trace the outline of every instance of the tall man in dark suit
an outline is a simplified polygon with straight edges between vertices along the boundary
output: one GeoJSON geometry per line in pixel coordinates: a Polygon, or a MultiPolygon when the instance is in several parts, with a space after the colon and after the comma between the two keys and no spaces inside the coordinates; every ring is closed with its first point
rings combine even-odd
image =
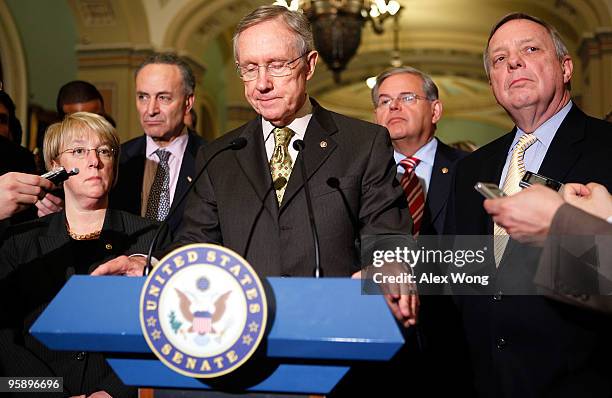
{"type": "MultiPolygon", "coordinates": [[[[403,234],[402,244],[412,244],[406,233],[412,226],[403,193],[395,177],[395,166],[388,134],[384,128],[326,110],[306,94],[306,83],[313,76],[318,55],[314,48],[312,34],[305,16],[280,6],[261,6],[241,20],[234,36],[234,48],[237,70],[244,83],[245,97],[259,115],[256,119],[229,133],[199,151],[197,168],[201,167],[211,155],[238,137],[247,138],[247,147],[236,151],[225,151],[213,159],[189,198],[182,227],[177,239],[180,243],[211,242],[224,245],[243,255],[254,267],[261,276],[313,276],[315,257],[307,207],[304,182],[309,184],[319,237],[322,271],[324,276],[349,276],[360,269],[361,262],[356,242],[365,236],[403,234]],[[304,142],[305,148],[299,153],[292,145],[298,139],[304,142]],[[300,171],[301,156],[305,164],[306,176],[300,171]]],[[[414,297],[396,295],[388,298],[395,315],[407,325],[414,323],[414,297]]]]}
{"type": "MultiPolygon", "coordinates": [[[[442,233],[455,165],[458,160],[464,157],[467,153],[450,147],[435,137],[436,125],[443,113],[443,105],[439,98],[438,88],[430,76],[414,68],[405,66],[389,69],[378,75],[371,94],[374,107],[375,122],[388,129],[392,142],[399,181],[404,189],[414,223],[412,232],[426,240],[431,239],[425,235],[437,235],[442,233]]],[[[427,288],[427,294],[420,294],[419,344],[415,341],[416,335],[408,335],[406,347],[396,361],[400,364],[399,369],[411,368],[409,372],[416,376],[410,392],[417,396],[442,395],[449,393],[459,394],[461,388],[464,393],[466,377],[461,377],[455,360],[462,356],[465,345],[461,337],[459,320],[450,297],[432,296],[440,291],[433,291],[431,286],[419,286],[421,293],[427,288]],[[439,373],[446,374],[448,383],[436,383],[439,373]],[[450,376],[458,376],[450,381],[450,376]]],[[[429,264],[419,272],[433,272],[429,264]]]]}
{"type": "MultiPolygon", "coordinates": [[[[118,181],[110,196],[111,208],[123,210],[155,220],[164,220],[175,198],[179,198],[187,189],[195,175],[195,159],[198,148],[205,142],[201,137],[188,132],[183,120],[193,106],[195,85],[195,79],[190,67],[175,54],[163,53],[150,56],[140,65],[136,72],[136,104],[140,117],[140,122],[145,134],[122,144],[120,159],[120,173],[118,181]]],[[[184,204],[168,220],[172,233],[177,230],[181,222],[184,208],[184,204]]]]}
{"type": "MultiPolygon", "coordinates": [[[[234,36],[234,48],[237,70],[244,83],[245,97],[260,116],[199,150],[196,165],[198,171],[212,158],[205,171],[188,197],[182,225],[176,240],[178,245],[203,242],[220,244],[242,255],[261,276],[313,276],[315,265],[315,249],[310,227],[304,183],[309,185],[320,246],[320,263],[323,276],[350,276],[361,268],[359,241],[364,248],[377,243],[376,238],[387,240],[392,235],[396,235],[393,245],[413,247],[411,219],[403,192],[397,180],[389,135],[383,127],[344,116],[325,109],[306,94],[306,83],[313,76],[318,57],[308,22],[304,15],[280,6],[261,6],[241,20],[234,36]],[[247,145],[241,149],[220,151],[238,138],[247,139],[247,145]],[[291,145],[299,139],[304,141],[304,149],[299,152],[291,145]],[[305,166],[305,175],[300,166],[301,160],[305,166]]],[[[394,315],[406,327],[416,323],[417,298],[400,290],[384,296],[394,315]]],[[[371,372],[384,367],[379,363],[365,370],[370,379],[359,373],[345,380],[346,384],[338,387],[338,394],[354,396],[355,382],[360,382],[359,393],[366,389],[397,388],[395,381],[372,383],[381,379],[371,372]]],[[[98,274],[120,273],[135,268],[141,259],[120,257],[99,267],[98,274]]]]}
{"type": "MultiPolygon", "coordinates": [[[[304,182],[309,184],[320,246],[321,269],[324,276],[350,276],[361,268],[359,243],[369,248],[377,243],[376,238],[396,237],[394,245],[413,247],[415,241],[405,232],[411,230],[411,220],[403,192],[396,178],[389,135],[383,127],[351,118],[326,110],[306,94],[306,83],[313,75],[318,57],[308,22],[304,15],[281,6],[261,6],[241,20],[233,37],[237,70],[244,83],[246,98],[260,116],[199,150],[195,168],[199,171],[211,156],[241,136],[248,141],[243,149],[222,151],[212,160],[188,197],[181,228],[175,240],[177,245],[205,242],[220,244],[244,256],[261,276],[313,276],[315,265],[315,253],[306,201],[304,182]],[[299,138],[306,146],[299,154],[292,144],[299,138]],[[300,171],[301,156],[305,164],[306,176],[300,171]]],[[[416,323],[417,296],[394,291],[385,296],[394,315],[406,326],[416,323]]],[[[98,267],[98,274],[116,274],[144,267],[143,259],[120,257],[98,267]]],[[[144,88],[139,90],[139,96],[149,96],[144,88]]]]}
{"type": "Polygon", "coordinates": [[[496,232],[497,237],[488,251],[490,257],[484,271],[491,275],[490,295],[456,297],[469,343],[479,395],[491,397],[580,396],[610,396],[612,392],[610,353],[610,321],[541,296],[527,295],[535,292],[533,281],[539,250],[505,238],[482,207],[483,198],[473,188],[477,181],[498,183],[509,195],[519,191],[518,182],[526,169],[563,182],[598,182],[610,189],[612,185],[612,174],[609,157],[612,152],[612,128],[610,124],[587,116],[571,101],[570,85],[573,69],[572,60],[557,31],[545,22],[528,15],[515,13],[505,17],[492,29],[484,54],[485,66],[494,95],[516,124],[513,131],[478,150],[458,163],[455,178],[454,195],[447,218],[447,232],[462,235],[490,235],[496,232]],[[513,295],[508,292],[520,293],[525,295],[513,295]]]}
{"type": "Polygon", "coordinates": [[[413,196],[413,203],[422,200],[426,205],[415,208],[413,216],[415,233],[426,235],[437,235],[443,231],[446,207],[451,185],[455,162],[466,155],[466,153],[450,147],[434,137],[436,126],[442,115],[443,106],[438,97],[438,89],[431,77],[412,67],[399,67],[385,71],[378,76],[375,85],[372,89],[372,98],[375,108],[375,121],[389,130],[394,150],[394,157],[398,166],[397,170],[399,181],[408,179],[410,174],[402,161],[411,158],[413,163],[419,163],[413,168],[420,184],[416,188],[419,192],[413,196]]]}

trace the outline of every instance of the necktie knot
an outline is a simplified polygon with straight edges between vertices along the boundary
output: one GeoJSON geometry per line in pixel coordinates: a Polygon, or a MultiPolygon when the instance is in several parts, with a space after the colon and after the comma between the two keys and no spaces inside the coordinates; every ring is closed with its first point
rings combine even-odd
{"type": "Polygon", "coordinates": [[[282,127],[284,128],[275,128],[274,130],[274,134],[276,146],[282,146],[288,149],[288,145],[290,141],[294,134],[294,132],[290,129],[286,127],[282,127]]]}
{"type": "Polygon", "coordinates": [[[514,150],[515,151],[524,151],[530,147],[537,139],[537,138],[533,133],[529,134],[525,133],[520,137],[518,142],[514,150]]]}
{"type": "Polygon", "coordinates": [[[405,169],[408,174],[412,173],[421,161],[421,160],[415,157],[406,157],[400,161],[400,165],[405,169]]]}
{"type": "Polygon", "coordinates": [[[168,163],[169,158],[170,156],[170,152],[166,150],[161,149],[157,149],[154,153],[157,155],[160,161],[160,163],[168,163]]]}

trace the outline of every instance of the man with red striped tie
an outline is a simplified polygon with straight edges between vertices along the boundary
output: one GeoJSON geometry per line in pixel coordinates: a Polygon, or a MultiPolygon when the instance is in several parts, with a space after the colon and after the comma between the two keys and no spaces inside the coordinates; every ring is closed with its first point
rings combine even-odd
{"type": "MultiPolygon", "coordinates": [[[[466,153],[450,147],[435,138],[436,123],[441,119],[443,106],[438,97],[438,89],[431,77],[416,69],[409,67],[401,67],[388,70],[380,74],[372,91],[372,100],[374,105],[375,122],[387,128],[393,144],[398,178],[405,192],[413,220],[413,228],[411,232],[415,237],[441,234],[445,224],[446,208],[456,161],[464,157],[466,153]]],[[[421,303],[418,345],[413,337],[407,335],[407,344],[399,357],[400,367],[412,374],[414,380],[420,380],[414,386],[416,396],[472,395],[469,375],[463,374],[461,360],[468,353],[463,339],[457,312],[449,296],[434,296],[439,290],[418,286],[421,303]],[[444,374],[454,378],[446,383],[438,383],[438,374],[444,374]]],[[[441,273],[433,268],[427,267],[417,267],[417,274],[425,272],[441,273]]]]}
{"type": "Polygon", "coordinates": [[[434,137],[436,124],[442,115],[443,106],[438,97],[438,89],[431,77],[416,69],[409,67],[400,67],[387,70],[378,76],[376,84],[372,90],[372,98],[375,108],[375,121],[389,130],[394,150],[395,159],[398,165],[398,177],[406,194],[414,224],[412,233],[416,236],[420,235],[436,235],[442,232],[454,166],[455,162],[467,154],[446,145],[434,137]]]}

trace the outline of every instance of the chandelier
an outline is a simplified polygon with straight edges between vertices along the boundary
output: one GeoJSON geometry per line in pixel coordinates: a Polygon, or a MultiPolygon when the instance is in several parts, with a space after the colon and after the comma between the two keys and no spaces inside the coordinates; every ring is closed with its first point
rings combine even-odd
{"type": "Polygon", "coordinates": [[[335,83],[340,83],[340,75],[350,60],[356,53],[361,41],[361,32],[365,23],[369,21],[373,29],[378,35],[384,31],[383,23],[387,18],[395,15],[401,10],[401,5],[395,0],[289,0],[277,0],[274,4],[281,5],[293,10],[302,9],[312,25],[315,46],[326,64],[333,74],[335,83]]]}
{"type": "MultiPolygon", "coordinates": [[[[391,52],[390,67],[397,68],[403,66],[403,62],[401,58],[400,48],[399,43],[399,30],[400,30],[398,14],[394,15],[393,36],[393,49],[391,52]]],[[[365,82],[369,89],[371,89],[376,85],[377,76],[372,76],[367,78],[365,82]]]]}

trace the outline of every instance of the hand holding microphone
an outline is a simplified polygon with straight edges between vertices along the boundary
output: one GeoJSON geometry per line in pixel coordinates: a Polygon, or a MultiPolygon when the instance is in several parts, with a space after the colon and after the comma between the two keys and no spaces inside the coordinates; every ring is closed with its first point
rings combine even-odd
{"type": "Polygon", "coordinates": [[[37,175],[15,172],[10,172],[0,176],[0,220],[8,218],[34,204],[45,195],[46,191],[52,190],[54,186],[52,182],[37,175]]]}

